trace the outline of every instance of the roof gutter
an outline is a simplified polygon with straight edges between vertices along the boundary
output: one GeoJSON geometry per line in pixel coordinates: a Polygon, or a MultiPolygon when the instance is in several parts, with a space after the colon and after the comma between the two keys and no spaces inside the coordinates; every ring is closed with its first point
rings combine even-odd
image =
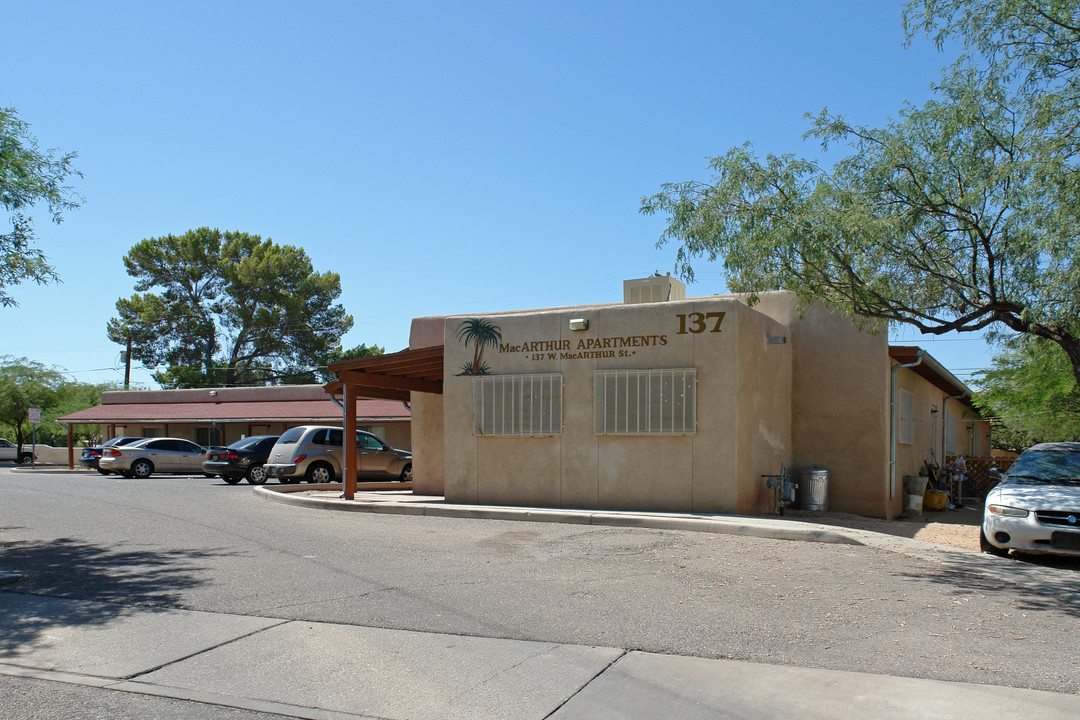
{"type": "Polygon", "coordinates": [[[911,368],[919,365],[924,361],[925,351],[919,347],[917,351],[917,359],[911,363],[893,365],[891,369],[890,386],[890,406],[891,416],[889,476],[889,500],[895,499],[897,439],[898,421],[896,406],[896,379],[898,370],[904,368],[911,368]]]}

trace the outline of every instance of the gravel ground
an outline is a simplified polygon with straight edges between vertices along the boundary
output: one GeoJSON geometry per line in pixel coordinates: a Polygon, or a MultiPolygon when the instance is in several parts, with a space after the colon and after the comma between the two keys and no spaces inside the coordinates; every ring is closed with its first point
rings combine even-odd
{"type": "Polygon", "coordinates": [[[793,519],[864,530],[904,537],[975,551],[979,551],[979,532],[982,516],[982,509],[964,507],[953,510],[932,512],[889,520],[867,517],[846,513],[799,511],[787,510],[785,516],[793,519]]]}

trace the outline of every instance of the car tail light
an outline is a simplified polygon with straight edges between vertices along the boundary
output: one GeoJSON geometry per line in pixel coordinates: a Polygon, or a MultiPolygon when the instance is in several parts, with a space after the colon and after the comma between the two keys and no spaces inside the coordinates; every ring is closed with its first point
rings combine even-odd
{"type": "Polygon", "coordinates": [[[97,458],[101,457],[102,453],[98,451],[89,451],[88,454],[90,457],[94,457],[97,458]]]}
{"type": "Polygon", "coordinates": [[[293,458],[293,463],[296,464],[301,462],[306,458],[306,454],[302,454],[293,458]]]}
{"type": "Polygon", "coordinates": [[[121,457],[122,453],[118,450],[114,449],[112,449],[108,451],[108,453],[111,457],[121,457]]]}
{"type": "Polygon", "coordinates": [[[236,460],[239,456],[235,453],[227,453],[220,455],[220,460],[236,460]]]}

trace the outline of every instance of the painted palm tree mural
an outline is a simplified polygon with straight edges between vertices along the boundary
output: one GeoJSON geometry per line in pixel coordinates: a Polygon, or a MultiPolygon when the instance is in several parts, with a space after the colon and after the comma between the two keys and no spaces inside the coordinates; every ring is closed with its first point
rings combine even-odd
{"type": "Polygon", "coordinates": [[[489,374],[490,369],[483,359],[484,348],[488,346],[497,347],[502,338],[500,328],[490,321],[477,318],[472,318],[462,322],[458,329],[458,340],[464,342],[466,349],[472,344],[474,348],[473,360],[463,366],[461,375],[484,375],[489,374]]]}

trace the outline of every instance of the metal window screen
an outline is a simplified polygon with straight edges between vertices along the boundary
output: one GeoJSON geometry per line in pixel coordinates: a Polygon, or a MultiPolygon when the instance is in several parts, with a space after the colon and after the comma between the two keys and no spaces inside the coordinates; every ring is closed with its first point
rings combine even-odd
{"type": "Polygon", "coordinates": [[[491,436],[547,436],[560,435],[562,428],[562,375],[558,373],[544,374],[504,375],[478,377],[474,379],[474,431],[476,435],[491,436]]]}
{"type": "Polygon", "coordinates": [[[676,435],[693,434],[696,429],[696,375],[694,369],[650,369],[646,370],[603,370],[594,372],[594,433],[604,435],[676,435]]]}

